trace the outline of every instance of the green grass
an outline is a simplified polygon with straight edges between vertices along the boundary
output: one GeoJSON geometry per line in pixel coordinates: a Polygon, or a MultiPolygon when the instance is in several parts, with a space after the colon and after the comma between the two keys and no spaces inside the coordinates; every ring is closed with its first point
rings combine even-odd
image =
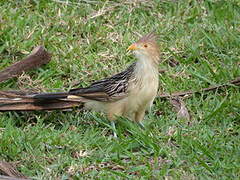
{"type": "MultiPolygon", "coordinates": [[[[126,48],[133,42],[138,39],[138,34],[143,34],[156,29],[161,47],[163,62],[158,69],[167,69],[166,73],[160,75],[160,91],[168,93],[187,90],[198,90],[212,85],[221,84],[240,76],[239,58],[240,50],[240,1],[226,0],[210,0],[200,1],[194,0],[178,1],[170,0],[138,2],[128,1],[73,1],[69,2],[48,0],[38,1],[32,0],[12,1],[1,0],[0,5],[0,70],[26,56],[36,45],[43,45],[53,54],[52,61],[42,68],[25,73],[21,78],[12,79],[0,84],[1,90],[14,89],[38,89],[45,91],[67,90],[73,87],[76,82],[80,82],[80,86],[86,86],[93,80],[102,78],[121,70],[135,60],[131,54],[126,52],[126,48]],[[169,66],[167,62],[173,58],[181,63],[175,67],[169,66]]],[[[27,176],[37,179],[84,179],[88,178],[99,179],[239,179],[240,173],[240,93],[238,87],[230,87],[218,92],[209,92],[202,95],[196,95],[184,101],[192,117],[190,122],[178,120],[171,104],[167,101],[156,100],[152,112],[146,115],[144,123],[147,128],[143,130],[135,124],[125,119],[119,119],[117,126],[118,139],[112,138],[112,130],[104,115],[93,112],[80,112],[76,109],[70,112],[24,112],[20,113],[10,112],[0,113],[0,160],[18,163],[18,170],[27,176]]]]}

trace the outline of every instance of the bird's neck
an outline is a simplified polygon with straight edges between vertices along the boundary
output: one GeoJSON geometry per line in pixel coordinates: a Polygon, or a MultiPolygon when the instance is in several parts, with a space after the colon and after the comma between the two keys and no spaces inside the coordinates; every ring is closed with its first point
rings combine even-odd
{"type": "Polygon", "coordinates": [[[140,56],[139,55],[137,63],[136,61],[136,65],[135,72],[137,76],[144,76],[149,75],[154,77],[154,78],[158,77],[158,60],[156,59],[152,59],[152,57],[140,56]]]}
{"type": "Polygon", "coordinates": [[[138,62],[137,60],[137,65],[140,66],[145,69],[146,68],[154,69],[158,69],[159,60],[158,59],[160,58],[156,57],[151,56],[153,57],[142,55],[141,56],[137,56],[138,62]]]}

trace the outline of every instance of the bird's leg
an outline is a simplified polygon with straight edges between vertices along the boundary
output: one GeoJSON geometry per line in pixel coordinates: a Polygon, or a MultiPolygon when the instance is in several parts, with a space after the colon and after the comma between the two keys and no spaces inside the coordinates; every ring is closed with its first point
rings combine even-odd
{"type": "Polygon", "coordinates": [[[115,122],[116,118],[117,117],[112,114],[110,112],[108,115],[108,119],[111,121],[112,131],[113,129],[113,134],[114,138],[117,138],[116,129],[115,122]]]}
{"type": "Polygon", "coordinates": [[[113,134],[114,138],[117,138],[116,127],[115,126],[115,122],[113,121],[111,121],[111,125],[113,129],[113,134]]]}
{"type": "Polygon", "coordinates": [[[117,137],[117,132],[116,134],[117,130],[116,132],[115,122],[119,116],[122,116],[122,110],[123,106],[122,108],[121,104],[110,104],[108,107],[108,118],[111,122],[111,125],[113,129],[113,135],[116,139],[117,137]]]}
{"type": "Polygon", "coordinates": [[[145,129],[145,126],[142,122],[141,120],[139,123],[138,121],[138,125],[139,125],[141,129],[145,129]]]}
{"type": "Polygon", "coordinates": [[[144,121],[142,121],[144,117],[145,113],[145,108],[143,111],[142,109],[140,110],[137,112],[136,112],[135,116],[135,120],[142,129],[145,129],[145,127],[143,123],[142,122],[144,121]]]}

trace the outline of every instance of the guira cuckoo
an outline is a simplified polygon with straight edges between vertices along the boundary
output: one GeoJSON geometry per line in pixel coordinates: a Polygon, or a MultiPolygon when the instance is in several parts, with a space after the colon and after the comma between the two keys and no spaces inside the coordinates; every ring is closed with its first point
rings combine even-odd
{"type": "Polygon", "coordinates": [[[143,120],[146,110],[151,107],[153,101],[157,94],[159,82],[158,67],[160,60],[159,55],[160,57],[159,47],[156,41],[156,34],[153,32],[144,36],[127,48],[134,53],[137,59],[137,61],[130,65],[126,70],[107,78],[96,81],[89,86],[84,88],[73,89],[68,92],[31,94],[23,95],[12,99],[12,101],[8,98],[0,98],[0,111],[19,110],[25,110],[23,101],[32,105],[27,110],[38,110],[44,110],[53,109],[50,105],[54,102],[60,102],[71,101],[79,102],[83,108],[88,109],[105,112],[109,120],[113,122],[119,116],[124,116],[136,122],[140,122],[143,120]]]}

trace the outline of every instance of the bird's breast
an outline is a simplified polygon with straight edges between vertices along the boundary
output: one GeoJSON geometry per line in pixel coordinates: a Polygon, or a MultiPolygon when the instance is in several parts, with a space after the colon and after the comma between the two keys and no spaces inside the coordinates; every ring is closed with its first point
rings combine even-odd
{"type": "Polygon", "coordinates": [[[129,96],[128,96],[130,104],[134,104],[131,106],[135,106],[137,107],[133,109],[137,109],[143,106],[150,106],[154,98],[156,97],[158,89],[159,81],[157,69],[155,72],[152,68],[150,71],[147,68],[146,70],[142,69],[142,72],[138,74],[135,75],[134,79],[132,79],[132,85],[129,86],[129,96]]]}

